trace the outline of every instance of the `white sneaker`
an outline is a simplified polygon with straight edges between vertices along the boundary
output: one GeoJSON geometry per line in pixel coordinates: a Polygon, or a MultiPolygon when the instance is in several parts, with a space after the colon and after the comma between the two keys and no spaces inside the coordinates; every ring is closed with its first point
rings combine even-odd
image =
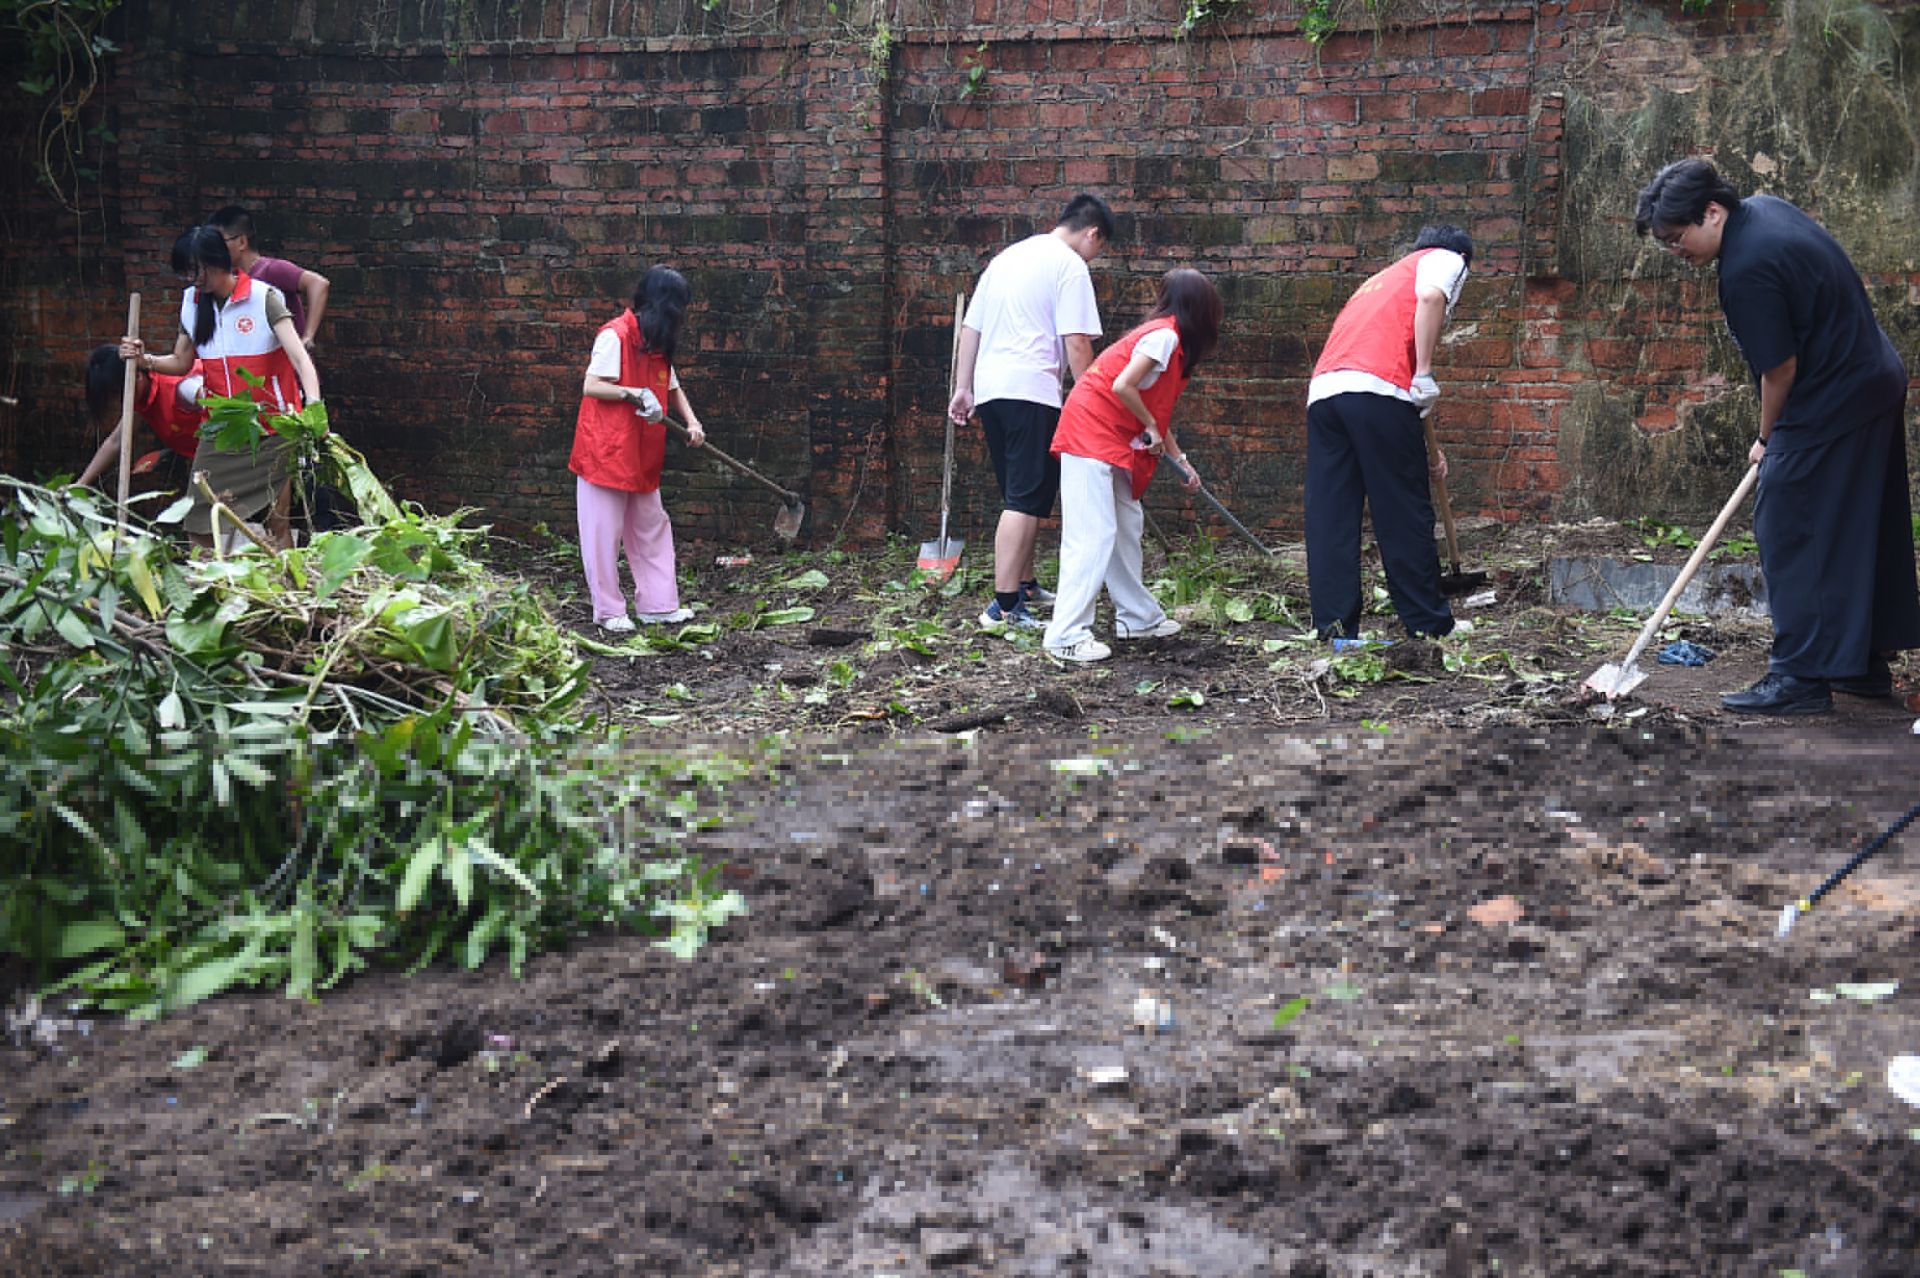
{"type": "Polygon", "coordinates": [[[1116,620],[1116,638],[1127,641],[1153,639],[1170,637],[1181,632],[1182,626],[1180,622],[1164,614],[1160,621],[1150,627],[1139,630],[1132,630],[1116,620]]]}
{"type": "Polygon", "coordinates": [[[601,630],[612,633],[629,633],[635,630],[635,623],[625,614],[598,619],[597,624],[601,630]]]}
{"type": "Polygon", "coordinates": [[[637,620],[644,625],[676,624],[690,620],[694,615],[690,607],[680,606],[669,612],[642,612],[637,615],[637,620]]]}
{"type": "Polygon", "coordinates": [[[1090,636],[1063,647],[1049,647],[1045,649],[1048,655],[1062,661],[1082,663],[1094,662],[1106,659],[1112,655],[1112,649],[1106,644],[1090,636]]]}

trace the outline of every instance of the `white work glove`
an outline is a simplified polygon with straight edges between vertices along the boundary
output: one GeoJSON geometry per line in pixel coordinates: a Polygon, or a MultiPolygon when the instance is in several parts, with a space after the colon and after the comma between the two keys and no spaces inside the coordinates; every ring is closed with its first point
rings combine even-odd
{"type": "Polygon", "coordinates": [[[1424,413],[1436,402],[1440,395],[1440,389],[1435,379],[1429,374],[1417,374],[1412,379],[1410,392],[1414,405],[1424,413]]]}
{"type": "Polygon", "coordinates": [[[640,388],[629,397],[636,405],[635,413],[649,423],[660,422],[665,416],[664,409],[656,395],[649,388],[640,388]]]}

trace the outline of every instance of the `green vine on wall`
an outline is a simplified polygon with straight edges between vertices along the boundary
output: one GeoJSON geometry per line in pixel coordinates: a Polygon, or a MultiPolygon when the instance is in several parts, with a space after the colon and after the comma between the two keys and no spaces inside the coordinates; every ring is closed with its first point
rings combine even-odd
{"type": "Polygon", "coordinates": [[[101,82],[101,61],[118,48],[103,32],[108,19],[118,8],[121,0],[0,0],[0,44],[9,62],[25,69],[16,87],[44,103],[34,135],[36,176],[70,209],[78,210],[81,184],[98,176],[98,169],[85,161],[89,137],[104,146],[113,140],[102,126],[86,127],[81,112],[101,82]]]}
{"type": "MultiPolygon", "coordinates": [[[[1340,30],[1345,12],[1353,6],[1353,0],[1305,0],[1302,10],[1301,31],[1308,42],[1317,48],[1340,30]]],[[[1392,0],[1357,0],[1366,13],[1377,22],[1392,0]]]]}
{"type": "Polygon", "coordinates": [[[1186,0],[1185,10],[1178,26],[1178,35],[1183,38],[1190,35],[1197,29],[1207,24],[1224,21],[1244,5],[1244,0],[1186,0]]]}
{"type": "Polygon", "coordinates": [[[989,93],[988,72],[985,60],[989,45],[983,39],[972,53],[963,58],[962,65],[966,76],[961,90],[962,99],[984,98],[989,93]]]}

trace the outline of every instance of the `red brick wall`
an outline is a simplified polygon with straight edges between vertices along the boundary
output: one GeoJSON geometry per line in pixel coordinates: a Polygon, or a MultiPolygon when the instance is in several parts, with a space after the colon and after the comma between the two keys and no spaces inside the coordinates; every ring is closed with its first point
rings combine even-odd
{"type": "MultiPolygon", "coordinates": [[[[1404,25],[1338,34],[1317,51],[1301,36],[1292,0],[1248,0],[1241,18],[1180,37],[1178,0],[973,0],[940,13],[894,5],[891,41],[874,41],[868,8],[815,2],[637,5],[624,0],[522,0],[518,5],[424,6],[258,0],[241,31],[203,30],[197,3],[134,15],[104,99],[118,143],[91,223],[13,222],[0,262],[16,409],[0,409],[0,466],[77,469],[88,449],[72,438],[79,355],[118,330],[128,285],[147,291],[150,316],[171,317],[179,297],[164,260],[172,236],[196,216],[233,200],[259,208],[265,244],[333,279],[333,300],[316,360],[339,426],[405,494],[438,507],[473,505],[498,522],[572,524],[567,452],[586,349],[646,263],[669,262],[689,274],[697,297],[680,371],[716,443],[808,492],[814,538],[932,535],[954,298],[999,247],[1049,222],[1075,190],[1099,190],[1121,216],[1120,244],[1093,271],[1110,337],[1138,318],[1167,267],[1191,263],[1216,277],[1229,304],[1225,347],[1181,405],[1183,436],[1219,493],[1251,524],[1281,533],[1299,527],[1306,373],[1336,311],[1357,282],[1401,252],[1423,220],[1462,223],[1481,249],[1441,363],[1442,421],[1462,512],[1529,519],[1605,505],[1574,468],[1605,462],[1566,446],[1583,404],[1629,390],[1635,406],[1617,431],[1657,433],[1704,380],[1727,371],[1710,290],[1569,268],[1566,226],[1615,214],[1565,206],[1567,89],[1603,75],[1615,0],[1485,6],[1450,0],[1403,6],[1404,25]],[[984,94],[965,94],[970,58],[986,66],[984,94]]],[[[760,540],[773,511],[757,490],[675,452],[666,495],[684,536],[760,540]]],[[[1702,57],[1762,46],[1772,12],[1756,0],[1686,18],[1670,3],[1628,6],[1680,31],[1702,57]]],[[[956,491],[964,531],[980,536],[995,504],[982,446],[966,431],[956,491]]],[[[1620,72],[1656,80],[1673,68],[1648,62],[1620,72]]],[[[1154,501],[1183,511],[1170,485],[1154,501]]]]}

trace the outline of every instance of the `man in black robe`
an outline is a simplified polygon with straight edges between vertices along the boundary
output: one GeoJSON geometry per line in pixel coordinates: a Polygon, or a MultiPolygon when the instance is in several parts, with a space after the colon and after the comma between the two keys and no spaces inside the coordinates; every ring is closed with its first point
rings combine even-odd
{"type": "Polygon", "coordinates": [[[1920,597],[1917,592],[1903,420],[1908,373],[1876,320],[1857,271],[1833,237],[1796,207],[1773,196],[1736,194],[1709,162],[1696,156],[1667,165],[1639,194],[1635,228],[1696,268],[1718,262],[1718,296],[1729,327],[1758,384],[1761,406],[1758,436],[1748,456],[1761,467],[1753,521],[1775,630],[1768,673],[1749,689],[1722,697],[1726,709],[1746,714],[1799,715],[1830,711],[1832,690],[1875,699],[1892,695],[1889,654],[1920,645],[1920,597]]]}

